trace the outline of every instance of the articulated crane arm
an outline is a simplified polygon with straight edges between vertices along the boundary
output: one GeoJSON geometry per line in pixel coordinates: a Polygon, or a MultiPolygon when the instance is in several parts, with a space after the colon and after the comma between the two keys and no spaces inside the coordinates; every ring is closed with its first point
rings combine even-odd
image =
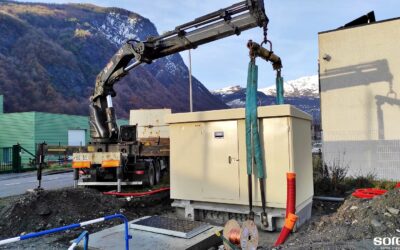
{"type": "Polygon", "coordinates": [[[109,143],[117,142],[119,131],[116,123],[115,112],[112,103],[112,99],[116,94],[113,88],[114,84],[132,69],[143,63],[150,63],[154,60],[160,58],[189,49],[193,49],[200,45],[224,38],[235,34],[238,35],[243,31],[259,26],[264,28],[264,33],[266,33],[268,19],[265,13],[263,0],[247,0],[198,18],[192,21],[176,27],[175,29],[157,37],[150,37],[145,41],[129,40],[121,47],[106,66],[97,77],[94,93],[90,98],[90,113],[91,137],[94,142],[109,143]]]}

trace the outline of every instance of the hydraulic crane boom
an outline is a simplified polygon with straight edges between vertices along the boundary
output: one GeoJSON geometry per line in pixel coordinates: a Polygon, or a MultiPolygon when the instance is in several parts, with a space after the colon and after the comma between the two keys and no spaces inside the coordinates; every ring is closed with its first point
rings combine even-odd
{"type": "Polygon", "coordinates": [[[176,27],[175,29],[157,37],[150,37],[145,41],[129,40],[120,48],[107,65],[99,74],[96,79],[96,83],[94,93],[90,98],[90,115],[91,135],[93,142],[108,143],[113,143],[118,140],[119,132],[116,122],[115,113],[112,103],[112,99],[116,94],[113,88],[114,83],[123,77],[130,70],[143,63],[151,63],[153,60],[186,50],[195,48],[200,45],[224,38],[235,34],[238,35],[243,31],[259,26],[264,28],[265,34],[268,22],[265,12],[263,0],[247,0],[235,4],[231,6],[211,13],[184,24],[176,27]]]}

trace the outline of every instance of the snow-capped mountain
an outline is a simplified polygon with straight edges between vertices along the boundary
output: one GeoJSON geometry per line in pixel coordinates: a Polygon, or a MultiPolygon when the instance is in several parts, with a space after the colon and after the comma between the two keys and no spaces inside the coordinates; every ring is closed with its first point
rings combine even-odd
{"type": "MultiPolygon", "coordinates": [[[[318,76],[308,76],[284,82],[284,89],[285,103],[293,105],[302,110],[312,115],[315,123],[319,123],[320,119],[320,108],[318,84],[318,76]]],[[[238,85],[234,85],[212,91],[212,94],[218,97],[232,108],[245,107],[246,89],[238,85]]],[[[259,89],[257,93],[258,102],[260,106],[265,105],[274,105],[275,101],[276,91],[275,86],[259,89]]]]}
{"type": "MultiPolygon", "coordinates": [[[[103,23],[95,23],[94,28],[101,33],[112,43],[119,47],[126,41],[132,39],[142,41],[146,41],[150,37],[154,37],[158,35],[156,28],[145,18],[135,13],[131,13],[128,15],[119,13],[115,11],[110,11],[106,16],[103,23]]],[[[179,54],[175,54],[154,61],[153,63],[161,65],[163,66],[158,68],[156,77],[162,75],[162,72],[166,69],[171,75],[185,73],[181,75],[185,78],[188,78],[188,74],[187,69],[182,60],[179,54]]],[[[156,68],[155,66],[150,68],[156,68]]]]}
{"type": "MultiPolygon", "coordinates": [[[[312,76],[310,76],[302,77],[297,79],[284,82],[284,95],[289,97],[308,96],[319,97],[318,76],[316,75],[312,76]]],[[[276,94],[276,90],[275,86],[272,86],[264,88],[258,90],[268,95],[274,95],[276,94]]]]}

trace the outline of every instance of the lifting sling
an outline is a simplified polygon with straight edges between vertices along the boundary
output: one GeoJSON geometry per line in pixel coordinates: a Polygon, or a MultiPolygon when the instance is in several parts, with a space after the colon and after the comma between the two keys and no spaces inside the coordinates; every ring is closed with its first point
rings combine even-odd
{"type": "Polygon", "coordinates": [[[268,227],[268,223],[266,209],[265,184],[265,176],[262,152],[260,140],[258,124],[257,103],[258,73],[258,67],[255,62],[255,58],[258,56],[270,61],[273,63],[273,68],[277,71],[276,84],[277,91],[276,104],[283,104],[283,79],[281,76],[281,70],[282,66],[280,58],[271,51],[265,49],[256,43],[249,41],[248,46],[250,50],[250,55],[251,59],[248,68],[248,73],[246,93],[245,119],[246,137],[246,158],[248,181],[249,213],[249,219],[254,220],[253,204],[252,199],[252,187],[253,169],[255,166],[257,177],[259,181],[262,205],[261,222],[264,227],[268,227]]]}
{"type": "Polygon", "coordinates": [[[246,130],[246,156],[248,180],[249,196],[250,219],[254,219],[254,213],[252,210],[252,170],[254,165],[257,171],[256,171],[260,184],[261,195],[263,211],[261,216],[262,220],[262,224],[267,227],[268,225],[266,218],[265,198],[264,181],[264,169],[262,157],[261,146],[259,134],[258,130],[257,99],[257,94],[258,68],[253,59],[249,64],[248,70],[248,74],[246,94],[245,122],[246,130]]]}

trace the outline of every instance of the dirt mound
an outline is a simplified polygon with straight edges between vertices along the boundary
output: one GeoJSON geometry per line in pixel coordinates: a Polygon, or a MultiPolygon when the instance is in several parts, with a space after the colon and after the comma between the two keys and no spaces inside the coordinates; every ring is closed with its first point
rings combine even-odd
{"type": "MultiPolygon", "coordinates": [[[[29,193],[6,200],[2,200],[3,207],[0,206],[0,237],[7,237],[19,235],[19,234],[33,232],[80,222],[117,213],[122,213],[127,216],[129,220],[146,215],[158,214],[170,209],[169,192],[163,193],[149,197],[138,198],[128,201],[125,199],[120,199],[110,196],[106,196],[93,189],[81,188],[75,189],[69,188],[50,191],[44,191],[37,193],[29,193]]],[[[99,223],[93,228],[100,228],[108,224],[108,226],[121,222],[116,220],[115,222],[99,223]]]]}
{"type": "Polygon", "coordinates": [[[378,236],[383,237],[400,236],[400,189],[398,188],[390,191],[385,194],[369,200],[355,198],[350,196],[335,213],[321,217],[317,220],[313,220],[307,225],[300,229],[298,233],[292,235],[287,244],[289,246],[300,243],[304,245],[311,244],[318,242],[338,242],[371,239],[378,236]]]}

